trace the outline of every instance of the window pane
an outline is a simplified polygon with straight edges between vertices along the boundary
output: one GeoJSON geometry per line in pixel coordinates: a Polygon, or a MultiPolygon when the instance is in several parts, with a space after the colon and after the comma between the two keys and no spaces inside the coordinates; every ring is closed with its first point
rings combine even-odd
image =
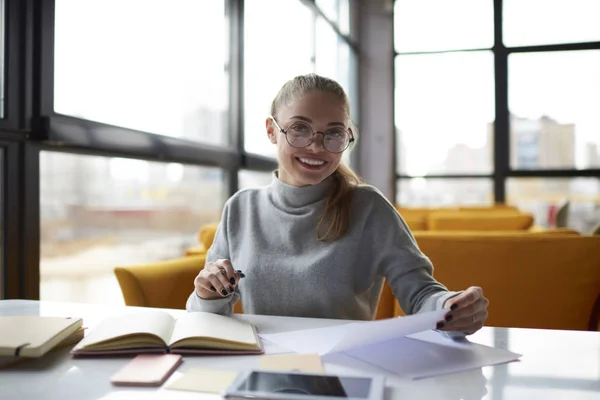
{"type": "Polygon", "coordinates": [[[554,168],[579,169],[600,167],[600,118],[598,114],[600,107],[600,51],[569,51],[544,53],[512,54],[509,58],[509,107],[511,114],[511,166],[516,169],[543,169],[554,168]]]}
{"type": "Polygon", "coordinates": [[[503,0],[503,18],[504,42],[506,46],[519,46],[596,41],[600,40],[600,25],[597,18],[600,14],[600,2],[593,0],[503,0]]]}
{"type": "Polygon", "coordinates": [[[421,55],[396,56],[395,114],[397,135],[397,170],[400,174],[421,176],[427,174],[460,173],[491,173],[493,160],[494,81],[492,52],[479,52],[421,55]]]}
{"type": "Polygon", "coordinates": [[[272,181],[272,172],[243,170],[240,170],[238,174],[238,181],[240,190],[250,188],[260,187],[269,185],[272,181]]]}
{"type": "Polygon", "coordinates": [[[5,66],[5,0],[0,0],[0,118],[4,118],[5,102],[4,74],[5,66]]]}
{"type": "Polygon", "coordinates": [[[341,33],[348,34],[349,32],[349,0],[316,0],[316,4],[329,20],[337,24],[339,29],[341,33]]]}
{"type": "Polygon", "coordinates": [[[398,180],[396,202],[402,206],[415,207],[434,207],[464,205],[490,205],[494,203],[493,184],[492,179],[451,179],[413,178],[411,179],[402,179],[398,180]]]}
{"type": "Polygon", "coordinates": [[[197,232],[202,225],[219,221],[221,210],[227,195],[222,169],[190,166],[127,159],[54,153],[43,151],[40,158],[41,262],[40,266],[41,280],[40,292],[42,300],[70,301],[101,303],[123,303],[121,292],[113,273],[114,266],[142,264],[182,257],[186,249],[197,245],[197,232]]]}
{"type": "Polygon", "coordinates": [[[263,0],[247,2],[245,6],[245,89],[244,107],[245,151],[274,157],[277,149],[269,142],[265,129],[265,122],[270,112],[271,102],[285,82],[298,75],[313,72],[313,40],[314,24],[312,12],[298,0],[263,0]],[[266,15],[271,23],[266,23],[266,15]]]}
{"type": "Polygon", "coordinates": [[[591,231],[594,226],[600,222],[600,178],[509,178],[507,182],[507,199],[509,203],[517,206],[521,209],[533,213],[535,218],[535,224],[542,227],[551,227],[554,220],[553,216],[564,201],[569,200],[567,223],[568,227],[587,234],[591,231]]]}
{"type": "Polygon", "coordinates": [[[223,0],[200,1],[194,0],[169,1],[165,0],[56,0],[55,53],[55,112],[138,130],[213,144],[227,144],[228,79],[226,71],[227,53],[227,28],[223,0]]]}
{"type": "Polygon", "coordinates": [[[493,1],[489,0],[396,0],[394,8],[394,31],[395,47],[398,52],[418,52],[444,50],[458,50],[492,48],[494,41],[493,1]]]}
{"type": "MultiPolygon", "coordinates": [[[[334,79],[343,87],[352,103],[354,99],[353,93],[355,89],[353,79],[353,73],[355,62],[352,51],[347,43],[339,38],[339,37],[327,22],[321,18],[317,18],[316,27],[316,36],[317,38],[315,50],[315,73],[334,79]]],[[[357,111],[355,105],[351,104],[353,112],[357,111]]]]}

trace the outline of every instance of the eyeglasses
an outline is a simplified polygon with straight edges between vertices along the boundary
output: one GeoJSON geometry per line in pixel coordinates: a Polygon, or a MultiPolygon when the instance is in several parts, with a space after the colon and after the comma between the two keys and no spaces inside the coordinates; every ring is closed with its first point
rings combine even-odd
{"type": "Polygon", "coordinates": [[[275,118],[271,116],[270,118],[281,132],[285,135],[286,139],[290,146],[297,148],[309,147],[314,141],[314,135],[319,134],[323,135],[323,146],[328,152],[335,153],[340,153],[346,150],[349,146],[355,140],[347,130],[340,127],[336,127],[328,129],[324,132],[314,132],[311,126],[307,122],[296,121],[285,130],[280,127],[275,118]]]}

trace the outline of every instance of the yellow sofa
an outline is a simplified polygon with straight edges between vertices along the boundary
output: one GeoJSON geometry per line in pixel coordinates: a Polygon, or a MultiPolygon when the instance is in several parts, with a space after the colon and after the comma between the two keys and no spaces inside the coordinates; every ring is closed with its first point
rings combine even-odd
{"type": "Polygon", "coordinates": [[[528,230],[533,226],[534,220],[533,216],[528,213],[517,213],[501,210],[503,211],[485,212],[462,211],[454,212],[433,212],[427,216],[427,225],[429,230],[460,230],[483,231],[491,230],[500,231],[507,231],[528,230]]]}
{"type": "MultiPolygon", "coordinates": [[[[517,234],[466,234],[425,232],[414,234],[419,246],[435,265],[434,276],[451,290],[459,290],[473,285],[482,287],[486,296],[490,300],[489,315],[486,325],[492,326],[584,330],[600,330],[599,320],[600,308],[600,238],[575,234],[547,234],[543,233],[517,234]]],[[[394,314],[403,315],[396,301],[394,314]]]]}
{"type": "MultiPolygon", "coordinates": [[[[485,325],[559,329],[600,330],[598,318],[600,309],[600,237],[583,237],[576,231],[564,228],[537,232],[527,231],[506,232],[498,231],[417,231],[413,232],[421,250],[430,257],[435,267],[434,276],[452,290],[459,290],[474,285],[483,287],[486,295],[490,300],[490,315],[485,325]]],[[[199,233],[200,245],[191,251],[189,256],[171,261],[147,265],[114,268],[123,292],[126,304],[139,306],[183,308],[188,295],[193,291],[193,279],[204,266],[206,249],[211,246],[217,224],[204,226],[199,233]]],[[[377,319],[388,318],[403,314],[389,287],[386,283],[381,294],[376,315],[377,319]]],[[[234,312],[243,312],[239,301],[234,307],[234,312]]]]}
{"type": "Polygon", "coordinates": [[[434,214],[443,215],[465,215],[469,214],[472,218],[477,217],[481,218],[487,215],[509,215],[520,214],[520,212],[516,207],[500,203],[492,206],[471,206],[449,207],[425,208],[405,207],[398,205],[394,205],[396,209],[401,215],[411,230],[415,231],[419,231],[431,229],[430,224],[430,216],[434,214]]]}

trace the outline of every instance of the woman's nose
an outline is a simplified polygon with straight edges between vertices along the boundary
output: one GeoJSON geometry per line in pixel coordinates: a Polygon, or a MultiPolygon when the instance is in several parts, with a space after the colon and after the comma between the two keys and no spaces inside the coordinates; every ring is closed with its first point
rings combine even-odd
{"type": "Polygon", "coordinates": [[[307,147],[310,149],[317,151],[321,149],[322,147],[324,150],[323,142],[324,138],[324,134],[320,132],[315,132],[313,135],[311,144],[307,147]]]}

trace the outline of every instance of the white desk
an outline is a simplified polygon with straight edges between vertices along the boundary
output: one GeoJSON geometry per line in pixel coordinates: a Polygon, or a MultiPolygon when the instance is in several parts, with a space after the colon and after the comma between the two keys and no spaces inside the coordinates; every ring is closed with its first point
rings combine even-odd
{"type": "MultiPolygon", "coordinates": [[[[352,375],[379,374],[386,376],[387,382],[386,399],[441,399],[452,400],[491,399],[496,400],[537,399],[600,400],[600,332],[561,331],[522,329],[485,328],[469,338],[474,342],[505,348],[523,354],[520,362],[414,381],[410,381],[343,356],[325,363],[327,372],[352,375]]],[[[108,378],[131,358],[118,358],[73,359],[65,348],[53,352],[40,359],[19,363],[7,369],[0,369],[0,399],[101,399],[105,400],[142,399],[218,399],[218,396],[151,388],[113,388],[108,378]]],[[[131,312],[137,309],[132,307],[109,307],[85,304],[44,302],[21,300],[0,300],[0,315],[30,315],[83,317],[85,326],[92,328],[105,317],[131,312]]],[[[171,379],[191,368],[238,370],[258,367],[258,356],[188,356],[171,379]]],[[[240,317],[252,321],[262,333],[272,333],[338,324],[343,321],[244,315],[240,317]]],[[[280,348],[266,343],[266,353],[286,352],[280,348]]],[[[180,310],[166,310],[174,315],[184,312],[180,310]]]]}

